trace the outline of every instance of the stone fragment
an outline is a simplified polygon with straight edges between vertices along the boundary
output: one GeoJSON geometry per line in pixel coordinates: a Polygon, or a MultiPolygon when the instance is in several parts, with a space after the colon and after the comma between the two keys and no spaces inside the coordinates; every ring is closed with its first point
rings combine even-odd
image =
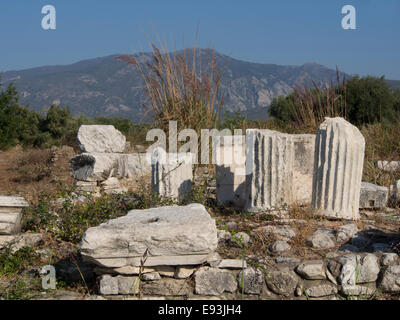
{"type": "Polygon", "coordinates": [[[286,263],[292,264],[296,264],[300,262],[300,259],[291,257],[279,257],[275,259],[275,261],[277,264],[286,263]]]}
{"type": "Polygon", "coordinates": [[[325,249],[332,248],[336,246],[335,241],[335,237],[332,231],[333,230],[322,229],[324,228],[320,228],[316,230],[313,235],[308,238],[307,237],[306,243],[308,246],[319,249],[325,249]]]}
{"type": "Polygon", "coordinates": [[[361,184],[360,199],[359,208],[366,209],[380,209],[385,208],[388,200],[388,192],[389,192],[387,187],[375,185],[371,183],[363,182],[361,184]]]}
{"type": "Polygon", "coordinates": [[[299,281],[299,280],[295,273],[288,269],[283,269],[279,270],[270,271],[265,274],[265,280],[267,285],[269,289],[275,293],[280,295],[287,296],[293,295],[299,281]]]}
{"type": "Polygon", "coordinates": [[[124,152],[125,148],[126,140],[125,136],[112,125],[82,125],[78,131],[77,138],[79,146],[82,152],[86,152],[91,153],[95,152],[106,153],[120,153],[124,152]]]}
{"type": "Polygon", "coordinates": [[[246,129],[246,184],[248,197],[246,207],[247,211],[256,212],[276,208],[291,204],[293,200],[293,192],[292,188],[293,182],[293,175],[294,147],[293,140],[291,135],[269,130],[251,129],[246,129]]]}
{"type": "Polygon", "coordinates": [[[103,181],[100,183],[102,192],[106,193],[107,194],[120,193],[127,192],[127,189],[123,187],[122,188],[118,179],[114,177],[111,177],[104,181],[103,181]]]}
{"type": "Polygon", "coordinates": [[[146,273],[142,274],[140,278],[142,279],[140,280],[147,281],[156,281],[161,279],[161,277],[159,273],[157,272],[149,272],[151,273],[146,273]]]}
{"type": "Polygon", "coordinates": [[[356,285],[354,284],[373,282],[377,280],[380,271],[380,267],[378,262],[378,258],[372,254],[368,254],[364,256],[358,255],[348,255],[338,258],[338,260],[342,267],[338,278],[339,282],[343,285],[356,285]]]}
{"type": "Polygon", "coordinates": [[[125,275],[123,276],[132,275],[139,275],[139,273],[144,274],[144,273],[155,272],[156,270],[155,268],[145,267],[144,268],[128,266],[116,268],[109,268],[96,266],[94,269],[94,272],[99,275],[107,274],[114,275],[125,275]]]}
{"type": "Polygon", "coordinates": [[[163,296],[188,296],[192,290],[186,280],[177,279],[169,278],[162,278],[161,280],[155,281],[146,282],[142,282],[141,287],[141,292],[146,295],[163,296]]]}
{"type": "Polygon", "coordinates": [[[128,154],[121,154],[116,160],[114,164],[113,176],[119,179],[127,179],[138,178],[142,176],[149,175],[151,174],[151,164],[147,161],[145,153],[132,153],[128,154]]]}
{"type": "Polygon", "coordinates": [[[216,267],[222,269],[242,269],[247,267],[247,265],[246,261],[238,259],[222,259],[219,264],[214,267],[216,267]]]}
{"type": "Polygon", "coordinates": [[[317,133],[315,151],[314,174],[313,184],[312,203],[313,210],[318,214],[329,217],[354,220],[359,218],[359,206],[361,182],[364,157],[365,142],[364,138],[358,129],[346,121],[342,118],[325,118],[325,121],[321,124],[317,133]]]}
{"type": "Polygon", "coordinates": [[[264,274],[261,269],[247,268],[245,270],[240,272],[238,276],[239,289],[242,291],[242,288],[245,294],[260,294],[262,291],[263,286],[264,282],[264,274]]]}
{"type": "Polygon", "coordinates": [[[0,196],[0,235],[11,235],[20,233],[21,228],[22,208],[30,206],[28,203],[23,197],[0,196]]]}
{"type": "Polygon", "coordinates": [[[166,153],[160,148],[153,150],[152,157],[152,184],[153,190],[162,196],[180,201],[191,198],[191,190],[193,178],[192,162],[193,154],[189,153],[166,153]]]}
{"type": "Polygon", "coordinates": [[[306,261],[298,265],[295,270],[301,276],[306,279],[313,280],[327,279],[326,278],[325,266],[323,262],[324,261],[317,260],[313,260],[315,261],[306,261]]]}
{"type": "Polygon", "coordinates": [[[344,295],[349,296],[354,296],[366,299],[368,299],[375,294],[376,290],[376,288],[375,284],[371,284],[367,285],[342,285],[340,290],[344,295]]]}
{"type": "Polygon", "coordinates": [[[381,161],[380,160],[376,162],[376,167],[381,170],[391,172],[397,171],[400,167],[400,161],[385,161],[387,160],[381,161]]]}
{"type": "Polygon", "coordinates": [[[225,243],[229,243],[232,238],[232,237],[231,233],[225,230],[218,230],[217,232],[218,242],[225,243]]]}
{"type": "Polygon", "coordinates": [[[237,282],[234,275],[231,271],[215,268],[205,267],[201,267],[195,274],[195,293],[201,295],[213,295],[217,296],[222,294],[224,292],[232,292],[236,291],[237,287],[237,282]]]}
{"type": "Polygon", "coordinates": [[[115,268],[127,266],[139,266],[147,248],[148,254],[145,266],[155,266],[164,265],[168,266],[179,265],[194,265],[206,262],[209,257],[217,248],[217,231],[215,223],[202,204],[191,204],[186,206],[170,206],[140,210],[132,210],[125,216],[110,220],[96,227],[89,228],[85,233],[81,242],[81,253],[84,258],[102,266],[115,268]]]}
{"type": "Polygon", "coordinates": [[[378,287],[381,291],[389,293],[399,293],[400,291],[400,265],[395,265],[387,267],[386,267],[383,272],[379,282],[378,287]]]}
{"type": "Polygon", "coordinates": [[[113,295],[124,294],[128,295],[133,294],[138,294],[139,290],[139,277],[127,277],[119,276],[113,277],[109,275],[104,275],[100,277],[99,284],[100,290],[100,294],[105,295],[113,295]]]}
{"type": "Polygon", "coordinates": [[[82,153],[70,159],[71,174],[73,178],[78,180],[90,182],[103,181],[110,177],[113,171],[114,166],[116,161],[120,155],[116,153],[82,153]]]}
{"type": "Polygon", "coordinates": [[[269,250],[273,253],[278,254],[287,251],[291,249],[291,247],[286,241],[282,240],[279,240],[274,243],[274,244],[269,247],[269,250]]]}
{"type": "Polygon", "coordinates": [[[329,296],[338,292],[337,287],[330,283],[326,282],[322,283],[321,283],[313,285],[309,287],[304,290],[305,294],[309,297],[315,297],[313,298],[324,297],[329,296]]]}
{"type": "Polygon", "coordinates": [[[0,236],[0,249],[2,249],[6,247],[10,247],[11,253],[14,253],[24,247],[33,247],[40,243],[40,242],[43,238],[43,234],[39,233],[23,233],[25,234],[12,235],[8,235],[0,236]]]}
{"type": "Polygon", "coordinates": [[[393,253],[384,253],[382,256],[381,264],[384,266],[399,265],[400,263],[400,259],[398,255],[399,254],[393,253]]]}
{"type": "Polygon", "coordinates": [[[358,231],[358,230],[357,226],[353,223],[348,223],[346,224],[345,224],[336,228],[336,240],[339,242],[346,242],[357,235],[358,231]]]}
{"type": "Polygon", "coordinates": [[[99,283],[100,294],[105,295],[116,295],[119,293],[118,280],[118,279],[109,275],[105,275],[100,278],[99,283]]]}
{"type": "Polygon", "coordinates": [[[377,280],[379,272],[380,272],[380,267],[379,260],[377,256],[373,254],[368,254],[362,258],[361,264],[361,268],[360,268],[356,283],[363,283],[374,282],[377,280]]]}
{"type": "Polygon", "coordinates": [[[247,233],[243,232],[238,232],[232,236],[231,244],[237,247],[247,247],[250,243],[251,240],[249,235],[247,233]]]}
{"type": "Polygon", "coordinates": [[[260,231],[266,233],[271,233],[277,236],[278,237],[285,239],[292,239],[294,238],[296,234],[294,230],[290,226],[284,225],[282,226],[264,226],[256,230],[256,231],[260,231]]]}

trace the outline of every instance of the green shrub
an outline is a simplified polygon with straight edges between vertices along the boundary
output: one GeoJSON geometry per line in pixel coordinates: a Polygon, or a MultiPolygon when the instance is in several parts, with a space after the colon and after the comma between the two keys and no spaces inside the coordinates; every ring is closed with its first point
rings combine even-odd
{"type": "Polygon", "coordinates": [[[52,234],[57,238],[61,240],[76,243],[80,241],[84,233],[88,228],[96,226],[111,219],[126,215],[129,210],[136,209],[144,209],[164,205],[170,205],[174,202],[161,197],[156,193],[145,190],[145,192],[135,193],[130,192],[122,194],[102,194],[99,198],[94,198],[89,195],[87,201],[81,202],[75,201],[71,193],[65,194],[61,205],[56,203],[57,195],[51,195],[45,192],[41,194],[36,205],[32,205],[24,211],[25,218],[24,222],[25,230],[29,230],[37,232],[42,231],[46,231],[52,234]]]}

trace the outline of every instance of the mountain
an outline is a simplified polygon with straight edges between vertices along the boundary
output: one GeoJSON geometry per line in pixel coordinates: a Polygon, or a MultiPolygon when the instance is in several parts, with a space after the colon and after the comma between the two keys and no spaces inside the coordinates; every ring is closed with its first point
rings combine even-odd
{"type": "MultiPolygon", "coordinates": [[[[142,89],[143,84],[136,67],[115,59],[119,54],[77,62],[70,65],[40,67],[16,71],[8,71],[2,74],[2,80],[4,84],[13,82],[20,93],[20,103],[38,111],[48,107],[52,104],[70,107],[71,112],[75,115],[122,117],[131,118],[135,123],[142,122],[146,119],[143,105],[146,105],[146,97],[142,89]]],[[[217,65],[223,69],[222,89],[225,95],[225,101],[224,110],[232,111],[241,110],[253,117],[260,118],[266,118],[268,108],[273,98],[277,96],[290,93],[294,85],[305,83],[310,86],[313,80],[320,85],[326,82],[335,81],[336,77],[336,71],[315,63],[307,63],[301,66],[287,66],[272,64],[263,64],[243,61],[232,58],[214,51],[217,65]]],[[[135,57],[142,61],[150,59],[152,53],[136,53],[135,57]]],[[[197,49],[197,55],[205,61],[204,56],[209,56],[210,49],[197,49]]],[[[179,51],[175,54],[182,55],[184,51],[179,51]]]]}

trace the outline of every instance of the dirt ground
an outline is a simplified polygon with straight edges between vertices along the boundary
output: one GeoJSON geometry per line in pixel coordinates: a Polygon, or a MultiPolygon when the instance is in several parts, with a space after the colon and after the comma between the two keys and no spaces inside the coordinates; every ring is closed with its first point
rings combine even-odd
{"type": "Polygon", "coordinates": [[[6,151],[0,151],[0,195],[9,196],[20,196],[24,197],[29,201],[35,201],[40,193],[44,190],[51,191],[56,191],[62,186],[73,186],[73,179],[70,175],[69,166],[69,160],[76,152],[70,147],[65,146],[61,147],[54,147],[50,149],[23,149],[18,146],[6,151]]]}

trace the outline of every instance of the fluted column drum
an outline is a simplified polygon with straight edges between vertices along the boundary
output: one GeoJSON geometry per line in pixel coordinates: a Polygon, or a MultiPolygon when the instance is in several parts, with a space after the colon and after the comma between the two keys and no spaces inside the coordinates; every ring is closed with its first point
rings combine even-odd
{"type": "Polygon", "coordinates": [[[326,118],[317,131],[315,150],[313,182],[312,199],[312,206],[314,211],[318,214],[329,217],[355,220],[359,218],[359,203],[363,166],[365,146],[365,139],[357,128],[342,118],[326,118]]]}

